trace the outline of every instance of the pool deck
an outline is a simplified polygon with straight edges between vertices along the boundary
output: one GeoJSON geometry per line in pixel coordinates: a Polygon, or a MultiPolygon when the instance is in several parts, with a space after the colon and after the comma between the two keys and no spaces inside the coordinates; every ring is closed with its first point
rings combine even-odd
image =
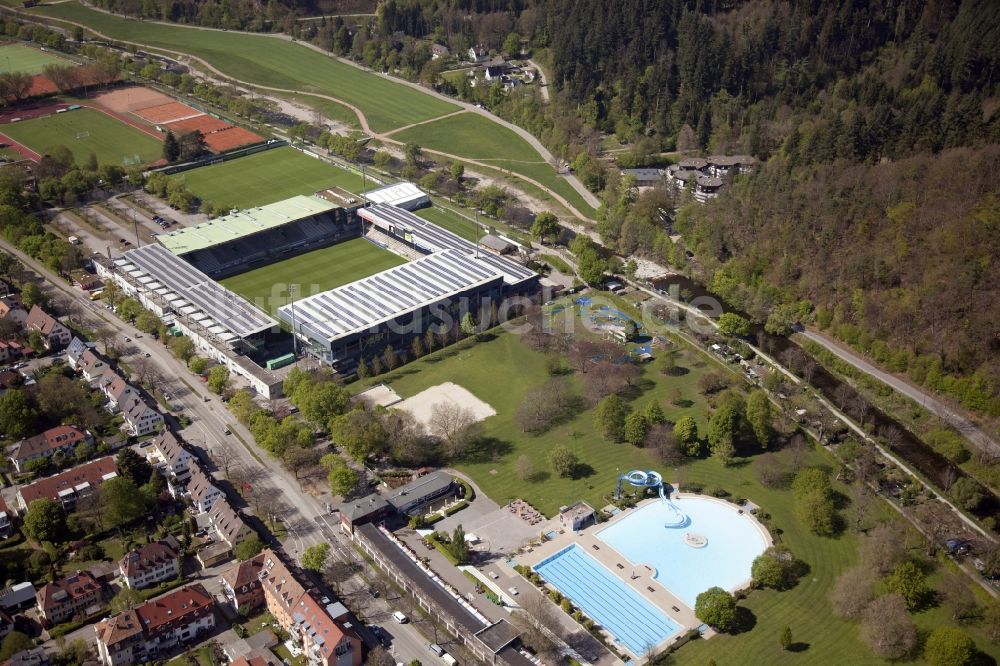
{"type": "MultiPolygon", "coordinates": [[[[514,559],[519,564],[532,568],[547,558],[570,546],[575,544],[606,568],[619,579],[681,626],[681,630],[656,647],[661,650],[676,641],[688,630],[698,628],[702,623],[696,618],[694,610],[674,595],[662,584],[654,578],[656,572],[652,567],[641,563],[634,563],[616,550],[598,538],[597,534],[642,507],[661,500],[656,497],[639,502],[634,508],[623,510],[607,522],[589,526],[579,533],[567,530],[528,552],[517,555],[514,559]]],[[[687,493],[672,493],[671,499],[690,497],[726,502],[715,498],[687,493]]],[[[767,530],[749,515],[770,546],[773,542],[767,530]]],[[[704,639],[713,636],[715,632],[709,628],[703,635],[704,639]]],[[[627,651],[624,646],[616,642],[618,650],[627,651]]],[[[644,655],[633,655],[641,662],[644,655]]]]}
{"type": "MultiPolygon", "coordinates": [[[[532,568],[545,559],[574,544],[606,568],[617,578],[681,626],[681,630],[656,647],[662,649],[681,637],[687,630],[696,628],[702,624],[695,616],[694,611],[654,578],[655,570],[640,563],[633,563],[597,537],[597,533],[631,513],[636,509],[622,510],[622,512],[607,522],[589,526],[579,534],[568,530],[552,539],[515,558],[516,563],[532,568]]],[[[636,508],[660,499],[654,498],[640,503],[636,508]]],[[[628,651],[623,645],[616,642],[618,649],[628,651]]],[[[633,655],[641,661],[644,655],[633,655]]]]}

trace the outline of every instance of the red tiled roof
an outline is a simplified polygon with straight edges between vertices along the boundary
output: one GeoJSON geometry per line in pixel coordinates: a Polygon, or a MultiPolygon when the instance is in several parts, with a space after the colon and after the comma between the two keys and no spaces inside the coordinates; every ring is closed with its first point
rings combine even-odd
{"type": "Polygon", "coordinates": [[[112,473],[117,473],[117,465],[113,456],[108,456],[78,466],[64,472],[37,481],[21,488],[19,493],[27,506],[33,501],[44,498],[57,499],[59,491],[87,482],[94,486],[98,485],[103,481],[103,477],[112,473]]]}
{"type": "Polygon", "coordinates": [[[83,430],[71,425],[60,425],[45,431],[40,434],[23,440],[16,445],[11,457],[17,460],[21,460],[66,446],[73,446],[77,443],[86,440],[87,435],[83,430]]]}
{"type": "Polygon", "coordinates": [[[202,613],[206,608],[211,609],[213,602],[212,597],[199,582],[179,589],[164,596],[147,602],[135,609],[146,631],[152,634],[156,632],[160,627],[198,613],[202,613]]]}
{"type": "Polygon", "coordinates": [[[120,569],[126,577],[131,578],[142,575],[146,570],[156,567],[165,562],[175,560],[178,556],[177,552],[166,544],[157,542],[141,546],[124,555],[119,562],[120,569]]]}
{"type": "Polygon", "coordinates": [[[39,607],[44,611],[70,603],[71,599],[92,593],[100,590],[100,584],[88,571],[79,571],[55,582],[47,584],[37,591],[36,596],[39,607]],[[59,594],[65,591],[65,595],[59,594]]]}

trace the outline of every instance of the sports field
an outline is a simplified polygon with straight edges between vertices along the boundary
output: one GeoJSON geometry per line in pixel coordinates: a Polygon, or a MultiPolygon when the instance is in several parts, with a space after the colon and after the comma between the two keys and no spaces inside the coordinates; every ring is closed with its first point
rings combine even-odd
{"type": "Polygon", "coordinates": [[[60,144],[69,148],[78,164],[87,159],[90,153],[94,153],[100,164],[147,164],[161,157],[162,146],[159,140],[99,111],[85,108],[61,114],[3,125],[1,130],[13,139],[41,154],[60,144]],[[138,162],[132,161],[138,155],[138,162]]]}
{"type": "Polygon", "coordinates": [[[363,183],[360,176],[305,155],[290,147],[283,147],[236,159],[220,164],[203,167],[178,174],[171,178],[184,181],[188,189],[203,200],[238,208],[243,208],[275,202],[295,195],[308,194],[333,186],[338,186],[359,194],[363,183]]]}
{"type": "Polygon", "coordinates": [[[274,315],[278,307],[285,305],[289,284],[297,285],[295,300],[328,290],[404,263],[404,259],[373,244],[362,238],[357,238],[295,257],[222,280],[223,285],[274,315]]]}
{"type": "Polygon", "coordinates": [[[68,65],[72,63],[53,54],[19,44],[5,44],[0,47],[0,73],[17,72],[32,74],[39,74],[45,65],[56,64],[68,65]]]}
{"type": "Polygon", "coordinates": [[[203,30],[130,20],[92,10],[74,1],[35,7],[30,13],[81,23],[113,39],[135,42],[167,50],[187,53],[204,59],[223,73],[241,80],[282,89],[325,94],[361,108],[374,131],[380,132],[443,115],[458,110],[453,104],[326,56],[305,46],[281,38],[242,33],[203,30]]]}

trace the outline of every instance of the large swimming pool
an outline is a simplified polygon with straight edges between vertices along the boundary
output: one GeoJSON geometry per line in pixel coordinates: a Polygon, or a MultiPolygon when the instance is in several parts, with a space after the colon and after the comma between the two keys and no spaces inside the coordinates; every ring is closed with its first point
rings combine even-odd
{"type": "Polygon", "coordinates": [[[741,513],[730,503],[706,497],[685,497],[678,500],[666,501],[656,500],[630,512],[610,526],[597,533],[598,538],[613,548],[635,565],[648,565],[656,569],[656,580],[692,609],[698,594],[713,586],[732,590],[745,584],[751,577],[751,562],[769,546],[765,533],[751,517],[741,513]],[[692,547],[685,542],[685,535],[700,535],[708,539],[705,547],[692,547]]]}
{"type": "Polygon", "coordinates": [[[577,546],[572,545],[547,558],[534,567],[539,574],[600,625],[636,656],[641,656],[649,646],[656,646],[678,631],[681,627],[577,546]]]}

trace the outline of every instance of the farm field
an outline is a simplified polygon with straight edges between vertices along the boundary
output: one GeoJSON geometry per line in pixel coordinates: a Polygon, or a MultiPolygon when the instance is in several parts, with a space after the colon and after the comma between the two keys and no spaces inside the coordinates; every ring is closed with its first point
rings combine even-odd
{"type": "Polygon", "coordinates": [[[72,152],[77,163],[82,163],[93,152],[100,164],[124,165],[131,162],[135,155],[139,155],[139,163],[147,164],[160,158],[162,149],[160,140],[101,112],[85,108],[61,114],[3,125],[2,131],[13,139],[41,154],[57,145],[65,145],[72,152]]]}
{"type": "Polygon", "coordinates": [[[273,264],[221,280],[223,285],[254,303],[272,314],[281,306],[286,304],[287,284],[297,285],[296,300],[343,285],[389,268],[405,263],[404,259],[362,238],[357,238],[325,248],[313,251],[273,264]]]}
{"type": "Polygon", "coordinates": [[[173,175],[171,178],[183,181],[189,190],[203,200],[239,208],[244,208],[270,203],[301,194],[312,194],[319,190],[333,186],[338,186],[359,194],[363,184],[360,176],[303,154],[290,147],[283,147],[173,175]]]}
{"type": "Polygon", "coordinates": [[[0,46],[0,73],[17,72],[32,74],[39,74],[46,65],[55,64],[70,65],[75,64],[48,52],[44,52],[39,49],[17,44],[5,44],[0,46]]]}
{"type": "Polygon", "coordinates": [[[261,85],[329,95],[358,107],[365,113],[372,128],[379,132],[436,117],[457,110],[455,105],[333,59],[309,48],[284,39],[253,34],[196,29],[130,20],[89,9],[75,1],[36,7],[31,13],[83,24],[113,39],[137,42],[168,51],[187,53],[204,59],[226,75],[261,85]]]}

